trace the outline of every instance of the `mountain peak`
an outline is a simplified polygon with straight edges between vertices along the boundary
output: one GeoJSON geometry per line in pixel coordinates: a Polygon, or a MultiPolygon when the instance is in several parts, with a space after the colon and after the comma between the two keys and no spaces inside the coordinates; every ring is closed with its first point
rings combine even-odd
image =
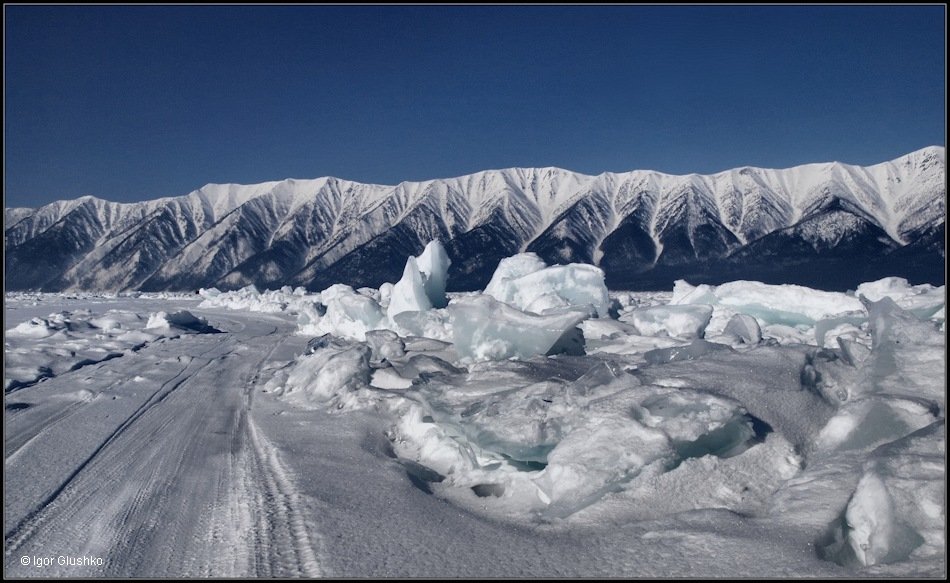
{"type": "Polygon", "coordinates": [[[917,165],[932,166],[938,164],[943,165],[945,162],[945,147],[935,145],[926,147],[901,157],[894,161],[894,163],[902,163],[917,165]]]}

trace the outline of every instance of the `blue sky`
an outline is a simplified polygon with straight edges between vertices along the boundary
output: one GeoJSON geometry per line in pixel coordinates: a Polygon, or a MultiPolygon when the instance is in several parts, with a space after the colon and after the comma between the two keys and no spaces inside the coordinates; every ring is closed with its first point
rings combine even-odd
{"type": "Polygon", "coordinates": [[[708,173],[743,165],[778,167],[833,160],[859,164],[880,163],[925,146],[945,144],[945,11],[943,6],[602,7],[549,7],[97,6],[5,6],[4,194],[6,206],[34,206],[87,194],[121,202],[185,194],[209,182],[247,183],[329,175],[365,182],[386,183],[461,175],[485,169],[518,166],[557,166],[585,173],[650,169],[673,173],[708,173]]]}

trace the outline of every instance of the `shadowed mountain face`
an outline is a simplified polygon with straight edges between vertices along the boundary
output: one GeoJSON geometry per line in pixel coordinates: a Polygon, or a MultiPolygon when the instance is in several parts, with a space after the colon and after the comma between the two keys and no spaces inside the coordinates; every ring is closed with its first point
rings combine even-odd
{"type": "Polygon", "coordinates": [[[488,171],[457,178],[389,186],[360,184],[332,178],[289,180],[252,185],[209,185],[186,196],[138,203],[113,203],[90,197],[53,203],[37,209],[5,209],[6,280],[8,290],[185,290],[207,287],[231,289],[253,284],[263,289],[298,284],[317,291],[337,282],[374,287],[400,278],[406,256],[419,254],[428,240],[441,239],[452,260],[449,289],[468,290],[484,287],[501,258],[533,250],[550,263],[585,262],[602,266],[613,289],[669,289],[675,279],[712,283],[738,279],[801,284],[824,289],[844,289],[885,276],[903,276],[915,283],[944,283],[946,197],[944,148],[932,147],[868,168],[826,162],[782,170],[742,168],[707,176],[673,176],[646,171],[588,176],[551,168],[488,171]]]}

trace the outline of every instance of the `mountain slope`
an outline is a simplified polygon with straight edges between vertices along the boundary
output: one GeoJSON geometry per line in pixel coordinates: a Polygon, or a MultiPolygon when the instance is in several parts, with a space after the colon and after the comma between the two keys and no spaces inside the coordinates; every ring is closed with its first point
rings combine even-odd
{"type": "Polygon", "coordinates": [[[374,286],[399,278],[406,255],[418,254],[429,239],[442,239],[453,262],[450,283],[456,289],[473,289],[485,285],[500,258],[522,251],[534,251],[551,263],[586,262],[602,266],[612,288],[668,288],[675,278],[714,282],[737,278],[778,280],[829,288],[852,287],[869,274],[902,275],[916,281],[942,282],[946,207],[945,150],[932,146],[885,163],[862,168],[838,163],[812,164],[784,170],[741,168],[710,175],[673,176],[647,170],[589,176],[554,168],[492,170],[461,177],[388,186],[363,184],[332,178],[270,182],[256,185],[208,185],[185,196],[135,203],[113,203],[90,197],[56,202],[37,209],[5,209],[5,229],[7,289],[74,290],[179,290],[210,287],[303,285],[316,290],[335,282],[374,286]]]}

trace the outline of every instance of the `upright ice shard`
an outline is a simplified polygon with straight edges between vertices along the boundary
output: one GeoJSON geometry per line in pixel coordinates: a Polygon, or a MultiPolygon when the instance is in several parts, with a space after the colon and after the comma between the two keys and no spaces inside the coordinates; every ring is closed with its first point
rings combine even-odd
{"type": "Polygon", "coordinates": [[[440,241],[434,240],[427,244],[422,254],[417,257],[417,265],[423,276],[423,281],[425,292],[432,306],[436,308],[442,308],[449,304],[445,293],[447,282],[448,270],[452,263],[440,241]]]}
{"type": "Polygon", "coordinates": [[[393,287],[388,310],[388,315],[391,321],[398,314],[409,311],[424,311],[433,308],[432,304],[426,292],[422,274],[419,269],[416,257],[408,257],[402,278],[393,287]]]}

